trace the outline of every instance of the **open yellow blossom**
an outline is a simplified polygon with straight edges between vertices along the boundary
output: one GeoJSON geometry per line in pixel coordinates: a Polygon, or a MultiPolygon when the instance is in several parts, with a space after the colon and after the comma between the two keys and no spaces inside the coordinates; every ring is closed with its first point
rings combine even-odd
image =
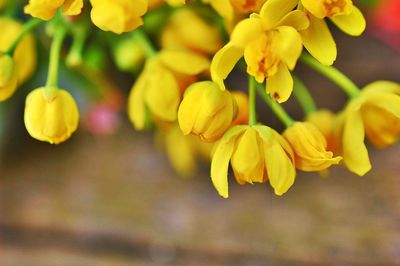
{"type": "Polygon", "coordinates": [[[63,14],[71,16],[80,14],[82,10],[83,6],[83,0],[50,0],[52,1],[46,0],[29,0],[29,3],[25,7],[24,12],[34,17],[39,18],[45,20],[49,20],[53,18],[59,8],[63,8],[62,9],[63,14]]]}
{"type": "Polygon", "coordinates": [[[91,18],[94,24],[104,31],[111,31],[118,34],[131,31],[142,25],[143,21],[141,17],[147,12],[148,8],[148,0],[115,0],[111,1],[107,0],[90,0],[92,5],[91,18]]]}
{"type": "Polygon", "coordinates": [[[270,184],[274,189],[276,195],[282,195],[291,187],[294,182],[296,173],[294,162],[293,152],[290,146],[284,138],[271,128],[264,126],[247,126],[242,125],[235,126],[226,132],[224,136],[217,145],[214,152],[211,165],[211,178],[214,185],[220,195],[226,199],[228,196],[228,167],[230,161],[236,179],[239,184],[251,183],[262,183],[268,180],[270,184]]]}
{"type": "Polygon", "coordinates": [[[192,10],[188,8],[183,8],[175,11],[171,16],[168,23],[161,33],[161,46],[165,49],[188,49],[197,52],[211,55],[218,51],[222,46],[222,42],[220,34],[217,28],[209,24],[201,18],[192,10]]]}
{"type": "Polygon", "coordinates": [[[185,177],[188,176],[193,175],[197,168],[199,158],[200,159],[204,159],[206,161],[210,161],[211,157],[211,152],[213,144],[209,143],[205,143],[195,136],[191,135],[184,136],[178,124],[176,123],[171,126],[158,132],[158,136],[162,146],[163,146],[170,162],[175,171],[180,175],[185,177]]]}
{"type": "Polygon", "coordinates": [[[73,98],[67,91],[60,89],[55,90],[50,98],[46,93],[46,88],[40,88],[34,90],[27,96],[25,109],[24,120],[26,128],[30,135],[37,140],[48,142],[52,144],[58,144],[68,139],[77,128],[79,120],[79,113],[78,108],[73,98]]]}
{"type": "Polygon", "coordinates": [[[296,168],[303,171],[320,171],[328,168],[334,164],[338,164],[342,158],[339,156],[334,157],[333,152],[326,150],[327,146],[327,141],[321,132],[313,124],[306,122],[296,122],[282,134],[291,146],[294,152],[296,168]]]}
{"type": "Polygon", "coordinates": [[[341,153],[344,162],[349,170],[361,176],[368,172],[371,168],[368,151],[364,143],[365,134],[371,142],[379,147],[383,147],[393,144],[398,140],[400,133],[400,84],[388,81],[376,81],[366,86],[363,90],[360,96],[352,100],[343,112],[341,126],[339,131],[341,138],[341,153]]]}
{"type": "Polygon", "coordinates": [[[295,66],[303,47],[301,38],[298,31],[307,28],[309,24],[308,20],[304,12],[297,10],[291,11],[297,5],[297,1],[269,0],[263,6],[259,15],[255,14],[237,24],[232,33],[230,42],[219,51],[213,59],[211,67],[211,72],[213,80],[224,87],[223,81],[229,74],[237,62],[243,55],[247,64],[247,72],[255,78],[260,83],[267,79],[266,90],[277,102],[285,102],[289,97],[293,88],[293,80],[290,72],[295,66]]]}
{"type": "Polygon", "coordinates": [[[310,53],[312,55],[324,65],[332,65],[336,58],[337,54],[336,44],[324,19],[324,18],[328,18],[338,27],[347,34],[354,36],[358,36],[365,30],[366,24],[365,20],[361,12],[357,7],[353,5],[352,0],[301,0],[302,5],[306,11],[311,25],[306,29],[300,32],[302,37],[304,46],[310,53]]]}
{"type": "Polygon", "coordinates": [[[141,130],[145,128],[147,114],[149,113],[155,120],[159,120],[165,122],[176,122],[178,109],[183,93],[189,84],[193,83],[196,79],[197,75],[209,69],[209,59],[192,52],[181,50],[162,50],[159,54],[148,60],[142,73],[132,88],[128,101],[128,110],[129,116],[136,129],[141,130]]]}
{"type": "MultiPolygon", "coordinates": [[[[8,73],[10,74],[7,85],[3,80],[4,84],[0,84],[0,101],[5,100],[12,96],[16,89],[18,84],[21,84],[27,80],[32,74],[36,66],[36,49],[34,41],[31,35],[29,33],[20,41],[13,54],[12,59],[12,71],[8,73]]],[[[20,32],[23,26],[18,22],[9,18],[0,18],[0,27],[2,30],[2,34],[0,34],[0,54],[8,49],[20,32]]],[[[4,55],[0,55],[2,64],[5,63],[9,64],[11,58],[8,58],[5,62],[4,59],[10,56],[4,55]]],[[[0,72],[5,71],[4,67],[0,72]]],[[[11,68],[7,69],[11,71],[11,68]]]]}
{"type": "Polygon", "coordinates": [[[243,14],[247,14],[255,12],[259,12],[262,6],[267,0],[203,0],[203,2],[208,3],[224,18],[231,21],[234,17],[235,13],[243,14]]]}
{"type": "Polygon", "coordinates": [[[236,103],[234,98],[229,91],[220,89],[217,84],[211,81],[204,81],[195,83],[188,87],[183,100],[178,111],[178,121],[184,135],[187,135],[191,133],[196,135],[206,142],[214,142],[220,138],[230,126],[236,115],[236,103]]]}

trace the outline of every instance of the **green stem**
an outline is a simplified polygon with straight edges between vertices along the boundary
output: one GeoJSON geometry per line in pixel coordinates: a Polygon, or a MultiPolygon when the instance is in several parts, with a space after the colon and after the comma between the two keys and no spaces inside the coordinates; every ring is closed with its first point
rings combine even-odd
{"type": "Polygon", "coordinates": [[[248,123],[251,127],[252,126],[257,124],[256,111],[256,82],[254,78],[250,76],[249,77],[249,83],[248,87],[249,95],[249,119],[248,123]]]}
{"type": "Polygon", "coordinates": [[[65,25],[61,24],[59,24],[55,32],[55,34],[51,45],[50,54],[49,68],[47,80],[46,84],[46,88],[51,89],[57,88],[58,86],[58,75],[59,67],[60,55],[63,42],[67,32],[65,25]]]}
{"type": "Polygon", "coordinates": [[[316,111],[317,111],[317,107],[313,98],[309,91],[303,82],[293,75],[294,85],[294,89],[293,91],[294,95],[298,101],[304,112],[306,116],[316,111]]]}
{"type": "Polygon", "coordinates": [[[281,105],[273,100],[266,92],[264,87],[257,84],[256,89],[259,94],[265,102],[272,110],[286,127],[289,127],[293,125],[295,121],[290,117],[281,105]]]}
{"type": "Polygon", "coordinates": [[[85,27],[81,26],[78,25],[77,28],[74,29],[73,34],[73,41],[69,52],[66,59],[67,64],[72,67],[81,65],[82,61],[82,55],[85,44],[87,37],[87,30],[85,27]]]}
{"type": "Polygon", "coordinates": [[[360,94],[360,90],[357,85],[340,71],[332,66],[327,66],[323,65],[315,59],[310,55],[306,53],[303,53],[300,58],[300,61],[311,68],[323,75],[339,86],[350,98],[356,97],[360,94]]]}
{"type": "Polygon", "coordinates": [[[24,24],[22,29],[17,37],[9,47],[6,51],[5,53],[10,55],[11,56],[12,56],[16,48],[25,35],[35,28],[37,26],[44,22],[44,21],[34,18],[24,24]]]}
{"type": "Polygon", "coordinates": [[[142,48],[143,48],[145,52],[147,57],[153,57],[157,52],[153,45],[146,34],[142,30],[138,29],[133,32],[133,33],[136,39],[140,44],[142,48]]]}

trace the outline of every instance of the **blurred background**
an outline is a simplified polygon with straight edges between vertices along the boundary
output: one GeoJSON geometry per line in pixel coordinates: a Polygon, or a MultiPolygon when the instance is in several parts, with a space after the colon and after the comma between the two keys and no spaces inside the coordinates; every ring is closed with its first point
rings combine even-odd
{"type": "MultiPolygon", "coordinates": [[[[71,140],[57,147],[31,140],[23,125],[23,104],[27,92],[40,84],[45,77],[45,70],[39,69],[36,77],[10,100],[0,105],[0,265],[233,265],[400,265],[400,145],[383,150],[370,148],[373,170],[364,177],[358,177],[339,167],[333,169],[327,178],[316,174],[299,174],[294,186],[282,197],[275,196],[268,185],[240,186],[231,181],[230,199],[224,200],[219,197],[210,182],[208,164],[203,165],[194,177],[182,178],[176,175],[162,150],[158,149],[152,133],[139,133],[134,131],[125,114],[124,95],[115,92],[113,88],[124,88],[128,91],[133,81],[129,76],[113,75],[113,79],[101,80],[110,87],[109,101],[91,101],[76,92],[82,114],[80,128],[71,140]]],[[[386,79],[400,82],[400,0],[377,1],[360,1],[368,17],[368,30],[361,38],[352,38],[334,29],[339,53],[336,66],[345,72],[361,87],[377,79],[386,79]]],[[[319,106],[340,110],[345,102],[345,95],[327,80],[299,64],[296,72],[312,90],[319,106]]],[[[79,78],[65,72],[61,81],[72,89],[79,78]]],[[[284,104],[293,116],[300,118],[302,114],[294,101],[284,104]]],[[[279,127],[278,121],[271,117],[265,106],[259,105],[258,111],[279,127]]]]}

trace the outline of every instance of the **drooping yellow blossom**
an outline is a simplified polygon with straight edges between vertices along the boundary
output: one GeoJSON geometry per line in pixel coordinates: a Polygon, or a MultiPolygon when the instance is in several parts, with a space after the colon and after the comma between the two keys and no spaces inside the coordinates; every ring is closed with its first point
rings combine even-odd
{"type": "Polygon", "coordinates": [[[232,33],[230,42],[219,51],[213,59],[211,67],[212,79],[223,87],[223,81],[229,74],[237,62],[243,55],[247,64],[247,72],[255,78],[260,83],[267,79],[266,91],[278,102],[285,102],[289,97],[293,88],[293,80],[290,71],[294,68],[302,50],[302,40],[297,30],[301,30],[307,28],[309,24],[308,20],[304,12],[297,10],[291,11],[297,5],[297,1],[291,0],[268,0],[263,6],[259,15],[255,14],[237,24],[232,33]]]}
{"type": "Polygon", "coordinates": [[[148,60],[142,73],[132,88],[128,101],[128,110],[129,116],[136,129],[141,130],[145,128],[147,113],[149,112],[154,119],[166,122],[172,122],[176,121],[178,108],[181,101],[182,95],[188,85],[196,81],[196,75],[208,70],[210,64],[208,59],[192,52],[181,50],[162,50],[159,54],[148,60]]]}
{"type": "Polygon", "coordinates": [[[178,124],[176,123],[171,126],[158,132],[158,136],[162,146],[165,150],[169,160],[172,166],[177,173],[182,176],[188,176],[192,175],[196,171],[199,159],[203,159],[206,161],[210,161],[211,157],[211,150],[214,144],[208,143],[204,143],[198,138],[192,135],[184,136],[178,124]]]}
{"type": "Polygon", "coordinates": [[[234,97],[237,104],[237,113],[236,117],[232,123],[232,125],[248,124],[249,118],[249,100],[248,96],[244,92],[238,91],[233,91],[232,94],[234,97]]]}
{"type": "MultiPolygon", "coordinates": [[[[12,75],[10,76],[9,83],[0,85],[0,101],[8,99],[15,91],[18,84],[21,84],[27,80],[32,74],[36,66],[36,49],[34,41],[31,35],[28,34],[20,41],[14,52],[12,60],[12,75]]],[[[17,37],[22,28],[21,24],[18,22],[9,18],[0,18],[0,27],[3,31],[0,35],[0,54],[6,51],[17,37]]],[[[2,61],[4,63],[3,59],[7,57],[5,54],[1,55],[2,61]]],[[[0,72],[4,71],[4,67],[1,71],[0,72]]]]}
{"type": "Polygon", "coordinates": [[[246,14],[257,12],[259,12],[262,6],[267,0],[203,0],[203,2],[208,3],[224,18],[231,21],[234,17],[235,13],[246,14]]]}
{"type": "Polygon", "coordinates": [[[178,121],[184,135],[187,135],[191,133],[198,136],[205,142],[214,142],[220,138],[230,126],[236,115],[236,111],[237,109],[234,97],[226,90],[221,90],[217,84],[211,81],[204,81],[195,83],[188,87],[187,91],[181,104],[178,111],[178,121]]]}
{"type": "Polygon", "coordinates": [[[94,24],[101,29],[105,31],[111,31],[118,34],[131,31],[142,25],[143,21],[141,17],[147,12],[148,8],[148,0],[112,0],[114,1],[106,0],[90,0],[92,5],[91,18],[94,24]]]}
{"type": "Polygon", "coordinates": [[[363,90],[360,96],[350,101],[343,113],[341,117],[341,122],[338,130],[340,139],[340,152],[343,157],[343,160],[349,170],[361,176],[368,172],[371,168],[368,151],[364,143],[365,135],[367,135],[368,139],[374,144],[379,147],[384,147],[393,144],[398,140],[400,133],[400,84],[388,81],[376,81],[366,86],[363,90]]]}
{"type": "Polygon", "coordinates": [[[316,126],[308,122],[296,122],[290,127],[286,129],[283,135],[291,146],[294,152],[296,168],[303,171],[321,171],[326,169],[335,164],[337,164],[343,159],[339,156],[334,157],[333,152],[326,150],[327,146],[327,141],[323,135],[316,126]]]}
{"type": "Polygon", "coordinates": [[[83,6],[83,0],[29,0],[29,3],[25,7],[24,12],[34,17],[39,18],[45,20],[49,20],[53,18],[59,8],[61,8],[64,15],[72,16],[80,14],[82,10],[83,6]]]}
{"type": "Polygon", "coordinates": [[[270,185],[274,188],[275,194],[280,195],[284,194],[294,183],[296,172],[294,164],[294,158],[292,149],[285,139],[272,129],[266,126],[246,126],[236,126],[227,131],[222,139],[216,146],[211,165],[211,178],[214,185],[220,195],[226,199],[228,196],[228,167],[230,161],[236,179],[239,184],[251,183],[261,183],[269,180],[270,185]]]}
{"type": "Polygon", "coordinates": [[[33,90],[27,97],[25,109],[24,120],[26,128],[30,135],[37,140],[48,142],[52,144],[58,144],[68,139],[77,128],[79,120],[79,113],[78,108],[73,98],[67,91],[60,89],[55,90],[50,98],[46,93],[46,87],[33,90]]]}
{"type": "Polygon", "coordinates": [[[15,91],[17,87],[18,79],[18,73],[15,66],[14,59],[10,56],[6,54],[0,54],[0,101],[3,101],[9,98],[15,91]]]}
{"type": "Polygon", "coordinates": [[[165,49],[187,49],[204,54],[213,54],[222,47],[222,42],[220,34],[217,28],[207,23],[192,10],[187,8],[179,9],[172,14],[168,23],[161,33],[161,46],[165,49]]]}
{"type": "Polygon", "coordinates": [[[348,34],[354,36],[358,36],[365,30],[366,24],[365,20],[360,10],[354,6],[351,0],[301,0],[302,5],[306,11],[311,25],[306,29],[300,32],[302,37],[304,46],[310,53],[312,55],[324,65],[332,65],[336,58],[337,54],[336,44],[324,19],[324,18],[328,18],[343,31],[348,34]]]}

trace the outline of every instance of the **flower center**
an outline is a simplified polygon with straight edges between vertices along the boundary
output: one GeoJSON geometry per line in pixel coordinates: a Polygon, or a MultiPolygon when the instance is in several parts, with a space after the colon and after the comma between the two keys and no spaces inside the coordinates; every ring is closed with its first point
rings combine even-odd
{"type": "Polygon", "coordinates": [[[350,13],[353,5],[352,2],[352,0],[324,0],[323,4],[326,11],[328,17],[331,17],[339,15],[346,15],[350,13]]]}
{"type": "Polygon", "coordinates": [[[279,51],[278,42],[279,44],[278,36],[276,31],[269,31],[264,33],[258,38],[249,44],[245,49],[244,53],[244,57],[248,66],[247,70],[249,74],[255,77],[258,82],[263,82],[265,78],[267,78],[275,74],[281,61],[280,57],[277,51],[279,51]]]}

